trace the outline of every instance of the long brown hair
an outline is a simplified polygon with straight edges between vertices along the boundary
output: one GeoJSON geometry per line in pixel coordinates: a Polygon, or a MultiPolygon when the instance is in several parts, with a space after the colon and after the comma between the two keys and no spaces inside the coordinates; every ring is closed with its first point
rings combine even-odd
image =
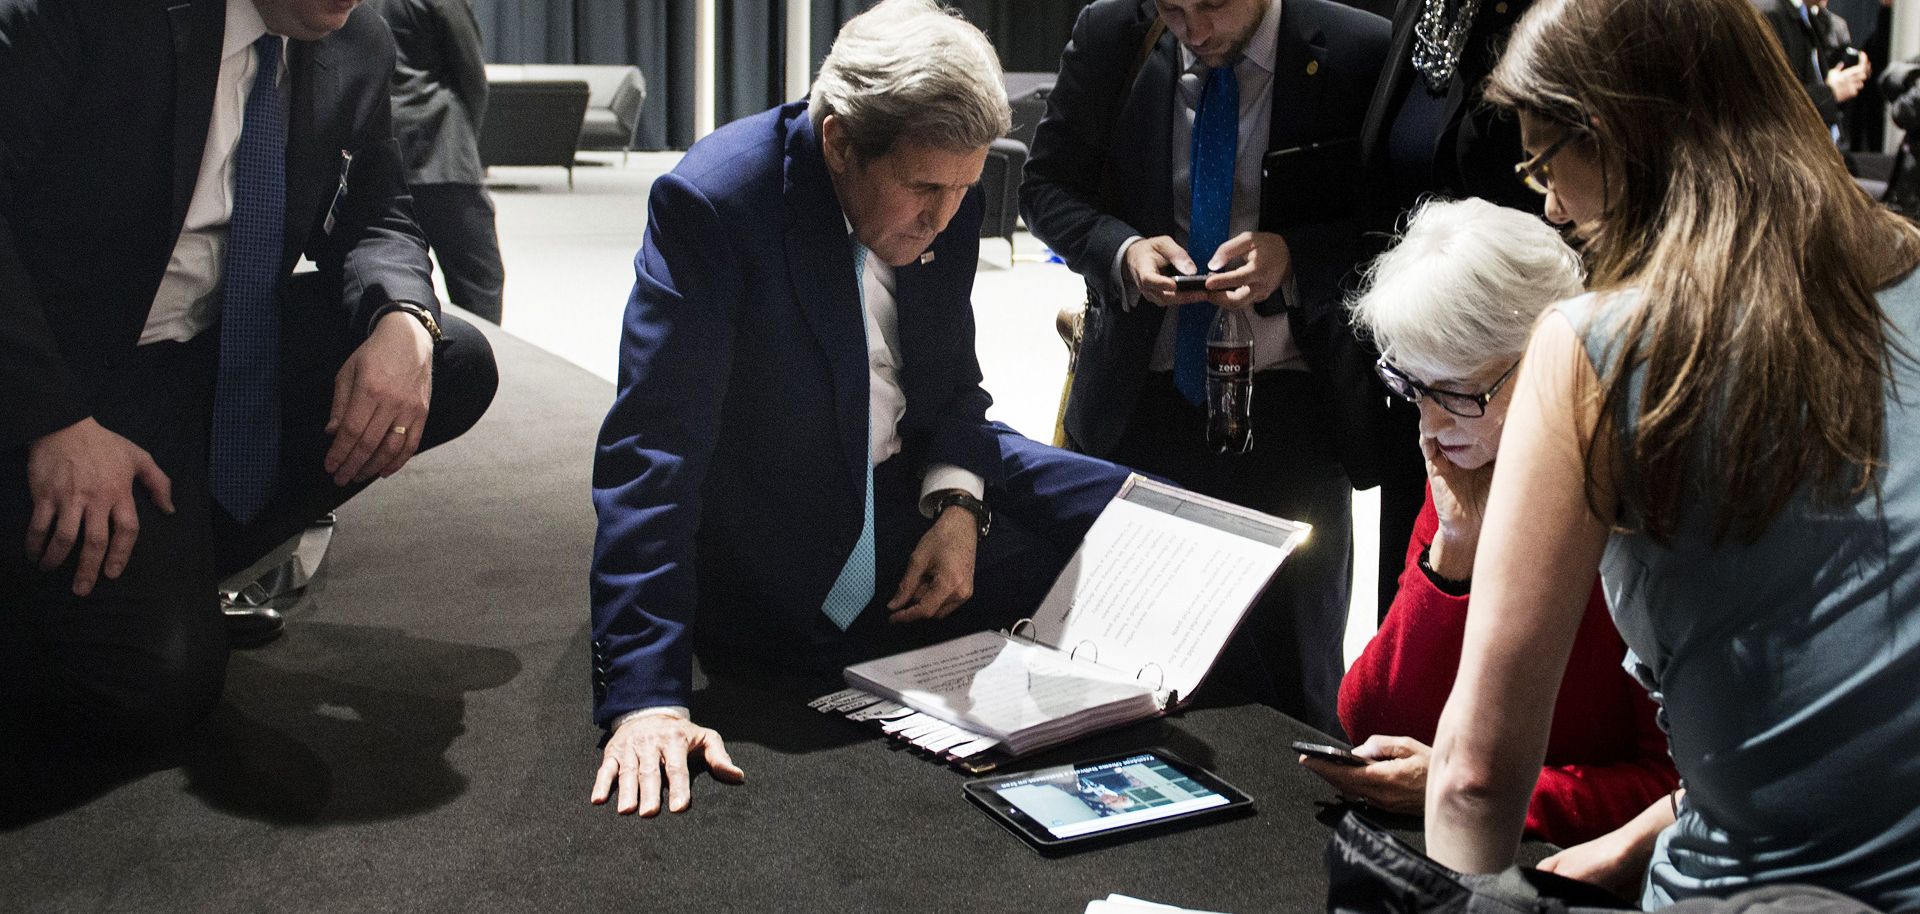
{"type": "Polygon", "coordinates": [[[1595,422],[1586,449],[1590,500],[1597,461],[1612,461],[1622,517],[1659,542],[1671,541],[1685,507],[1701,495],[1715,508],[1713,537],[1755,538],[1804,484],[1820,506],[1836,506],[1873,488],[1882,459],[1885,393],[1893,342],[1875,294],[1920,262],[1920,231],[1867,197],[1853,182],[1804,88],[1792,77],[1779,42],[1748,0],[1543,0],[1522,17],[1485,93],[1493,103],[1583,130],[1604,176],[1603,211],[1585,231],[1593,291],[1638,291],[1639,303],[1624,315],[1610,362],[1602,367],[1595,422]],[[1636,371],[1644,377],[1635,416],[1625,416],[1636,371]],[[1638,428],[1631,437],[1613,434],[1623,417],[1638,428]]]}

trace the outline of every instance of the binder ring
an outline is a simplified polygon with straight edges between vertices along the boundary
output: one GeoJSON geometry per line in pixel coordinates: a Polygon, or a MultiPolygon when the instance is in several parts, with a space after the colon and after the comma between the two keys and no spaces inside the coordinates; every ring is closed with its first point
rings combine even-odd
{"type": "Polygon", "coordinates": [[[1025,617],[1018,620],[1009,627],[1008,634],[1014,636],[1025,637],[1032,641],[1035,624],[1031,617],[1025,617]]]}
{"type": "Polygon", "coordinates": [[[1069,655],[1069,660],[1077,660],[1078,651],[1083,647],[1092,647],[1091,653],[1090,662],[1098,663],[1098,646],[1090,640],[1085,640],[1075,645],[1069,655]]]}
{"type": "Polygon", "coordinates": [[[1150,666],[1157,675],[1157,677],[1152,687],[1155,691],[1159,691],[1164,687],[1165,673],[1163,668],[1156,662],[1148,662],[1139,668],[1135,675],[1136,680],[1141,679],[1150,666]]]}

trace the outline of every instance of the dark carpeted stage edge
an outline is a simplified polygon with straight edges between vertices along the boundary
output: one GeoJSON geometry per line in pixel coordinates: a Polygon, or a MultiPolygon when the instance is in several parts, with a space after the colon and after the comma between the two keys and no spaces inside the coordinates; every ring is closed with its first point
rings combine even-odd
{"type": "Polygon", "coordinates": [[[711,684],[695,698],[696,714],[726,735],[749,783],[733,788],[700,776],[692,812],[645,822],[585,802],[598,754],[588,717],[587,570],[595,522],[588,497],[592,441],[612,394],[611,386],[519,340],[494,332],[503,381],[492,411],[467,437],[420,459],[344,508],[324,577],[291,611],[286,635],[265,648],[233,653],[224,707],[183,746],[86,803],[0,834],[0,909],[12,911],[911,911],[924,909],[1073,912],[1113,891],[1201,909],[1236,912],[1323,910],[1325,827],[1315,819],[1331,792],[1296,766],[1286,742],[1311,731],[1263,708],[1216,707],[1124,730],[1041,758],[1052,762],[1159,743],[1215,770],[1257,798],[1256,816],[1063,859],[1041,859],[965,802],[959,774],[890,748],[878,736],[804,709],[805,694],[773,694],[745,684],[711,684]]]}

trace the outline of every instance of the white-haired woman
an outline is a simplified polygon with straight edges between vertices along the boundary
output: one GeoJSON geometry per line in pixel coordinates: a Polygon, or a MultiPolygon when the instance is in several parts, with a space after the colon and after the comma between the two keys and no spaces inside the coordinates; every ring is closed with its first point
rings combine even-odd
{"type": "MultiPolygon", "coordinates": [[[[1340,690],[1338,712],[1358,755],[1377,761],[1365,767],[1346,767],[1303,756],[1302,762],[1346,794],[1388,811],[1418,814],[1423,808],[1430,745],[1459,663],[1480,528],[1514,376],[1535,317],[1558,301],[1581,294],[1583,276],[1577,257],[1550,226],[1531,214],[1471,199],[1429,202],[1416,210],[1400,242],[1373,263],[1364,293],[1351,305],[1355,322],[1384,353],[1377,368],[1390,389],[1419,407],[1429,490],[1410,541],[1398,592],[1380,631],[1350,669],[1340,690]]],[[[1528,831],[1555,844],[1581,843],[1614,829],[1675,787],[1676,777],[1648,695],[1620,667],[1624,651],[1596,581],[1558,694],[1548,754],[1526,816],[1528,831]]]]}

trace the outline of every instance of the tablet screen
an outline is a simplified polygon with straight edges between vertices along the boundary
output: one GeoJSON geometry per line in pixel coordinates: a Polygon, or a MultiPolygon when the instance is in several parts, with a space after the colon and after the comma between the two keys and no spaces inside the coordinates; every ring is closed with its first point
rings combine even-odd
{"type": "Polygon", "coordinates": [[[1083,766],[1068,765],[1039,770],[1022,777],[994,785],[992,791],[1046,829],[1054,838],[1064,839],[1162,819],[1229,803],[1228,797],[1205,786],[1150,752],[1083,766]]]}

